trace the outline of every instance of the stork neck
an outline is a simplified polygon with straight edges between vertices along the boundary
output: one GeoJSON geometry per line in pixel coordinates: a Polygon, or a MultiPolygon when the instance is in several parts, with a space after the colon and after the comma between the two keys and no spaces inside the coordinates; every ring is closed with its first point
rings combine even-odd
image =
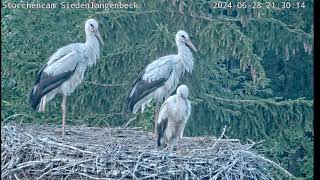
{"type": "Polygon", "coordinates": [[[86,33],[86,44],[92,46],[93,46],[99,43],[97,39],[93,33],[86,33]]]}
{"type": "Polygon", "coordinates": [[[96,60],[99,59],[100,50],[99,43],[99,42],[93,33],[86,33],[86,42],[85,44],[87,47],[88,62],[89,66],[90,66],[96,63],[96,60]]]}
{"type": "Polygon", "coordinates": [[[178,43],[178,58],[181,63],[188,72],[191,72],[193,67],[193,56],[191,50],[184,44],[180,43],[179,45],[178,43]]]}
{"type": "Polygon", "coordinates": [[[177,92],[176,97],[177,109],[179,112],[180,106],[180,97],[178,93],[177,92]]]}

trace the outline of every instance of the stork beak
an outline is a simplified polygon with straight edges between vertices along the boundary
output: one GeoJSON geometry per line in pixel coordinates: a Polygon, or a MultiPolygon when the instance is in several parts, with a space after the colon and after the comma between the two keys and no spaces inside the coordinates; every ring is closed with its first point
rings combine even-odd
{"type": "Polygon", "coordinates": [[[95,35],[98,40],[101,44],[103,47],[104,45],[104,44],[101,36],[98,30],[96,30],[95,33],[95,35]]]}
{"type": "Polygon", "coordinates": [[[189,39],[186,39],[186,40],[185,44],[190,48],[194,50],[196,53],[197,51],[197,50],[193,44],[189,39]]]}

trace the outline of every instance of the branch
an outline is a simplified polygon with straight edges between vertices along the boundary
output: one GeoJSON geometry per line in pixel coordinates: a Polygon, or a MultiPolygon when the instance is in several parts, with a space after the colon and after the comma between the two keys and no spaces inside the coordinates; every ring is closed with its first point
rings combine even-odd
{"type": "Polygon", "coordinates": [[[68,145],[60,143],[55,142],[50,140],[46,138],[41,138],[43,139],[38,139],[46,143],[55,145],[56,146],[65,147],[73,150],[78,151],[84,154],[93,154],[93,152],[82,150],[73,146],[68,145]]]}
{"type": "Polygon", "coordinates": [[[1,126],[7,121],[10,119],[15,118],[13,117],[24,116],[34,119],[35,118],[31,116],[26,114],[15,114],[13,115],[12,115],[8,117],[4,120],[1,122],[1,126]]]}
{"type": "Polygon", "coordinates": [[[214,148],[223,137],[225,133],[226,127],[227,126],[224,126],[222,134],[221,134],[214,144],[211,148],[212,150],[214,148]]]}
{"type": "Polygon", "coordinates": [[[136,117],[129,119],[127,122],[123,127],[123,128],[127,128],[127,127],[130,123],[136,119],[136,117]]]}
{"type": "Polygon", "coordinates": [[[274,98],[264,99],[249,100],[235,99],[227,99],[215,96],[216,95],[207,94],[203,94],[206,96],[213,99],[220,101],[222,101],[230,103],[248,103],[257,104],[261,102],[262,101],[264,103],[271,103],[277,105],[282,105],[294,102],[304,101],[307,105],[312,106],[312,101],[308,100],[301,99],[301,98],[293,100],[287,100],[279,102],[276,102],[274,98]]]}
{"type": "MultiPolygon", "coordinates": [[[[312,40],[312,35],[305,32],[303,30],[294,28],[295,29],[290,28],[287,24],[279,20],[272,18],[256,18],[250,17],[246,20],[249,21],[254,21],[258,22],[262,21],[271,23],[276,24],[282,27],[288,31],[292,33],[294,33],[304,37],[308,39],[308,40],[312,40]]],[[[191,13],[189,16],[200,19],[208,21],[215,22],[219,20],[222,21],[237,22],[241,22],[240,18],[231,17],[225,16],[220,16],[217,18],[213,18],[206,16],[200,15],[196,15],[191,13]]],[[[179,12],[175,12],[173,13],[177,13],[179,12]]]]}
{"type": "Polygon", "coordinates": [[[259,23],[260,19],[262,21],[269,22],[275,24],[276,24],[282,27],[288,31],[292,33],[294,33],[304,37],[308,39],[308,40],[312,40],[312,35],[307,33],[300,29],[293,29],[289,28],[289,26],[283,22],[279,20],[272,18],[250,18],[247,20],[252,21],[258,21],[259,23]]]}
{"type": "Polygon", "coordinates": [[[105,84],[89,81],[84,81],[85,83],[90,84],[97,86],[106,87],[108,88],[113,87],[125,86],[128,84],[105,84]]]}
{"type": "MultiPolygon", "coordinates": [[[[270,163],[277,168],[279,168],[281,170],[290,177],[294,177],[293,175],[286,170],[276,163],[270,160],[258,155],[251,153],[249,154],[252,156],[258,158],[270,163]]],[[[239,152],[246,153],[248,154],[249,152],[241,150],[239,150],[239,152]]]]}

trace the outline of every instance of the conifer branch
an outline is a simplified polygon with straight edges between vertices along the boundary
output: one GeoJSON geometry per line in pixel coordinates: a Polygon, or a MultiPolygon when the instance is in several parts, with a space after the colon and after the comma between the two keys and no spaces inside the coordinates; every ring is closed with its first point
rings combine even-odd
{"type": "Polygon", "coordinates": [[[96,86],[107,87],[107,88],[114,87],[123,86],[127,86],[127,84],[106,84],[100,83],[89,81],[84,81],[84,83],[91,84],[96,86]]]}
{"type": "MultiPolygon", "coordinates": [[[[271,23],[276,24],[280,26],[289,32],[297,34],[307,39],[308,40],[312,40],[312,35],[307,33],[300,29],[294,29],[290,28],[287,24],[279,20],[272,18],[254,18],[250,17],[246,20],[249,22],[250,21],[260,22],[262,21],[271,23]]],[[[217,18],[213,18],[201,15],[197,15],[190,13],[189,15],[192,17],[196,18],[213,22],[217,21],[232,22],[241,22],[240,18],[230,17],[224,16],[220,16],[217,18]]],[[[237,31],[238,33],[242,38],[247,37],[238,30],[238,29],[233,26],[232,25],[231,27],[229,22],[228,24],[232,29],[237,31]]],[[[251,41],[250,38],[249,41],[251,41]]],[[[177,11],[176,13],[178,13],[177,11]]]]}
{"type": "Polygon", "coordinates": [[[137,16],[142,15],[147,15],[151,14],[162,13],[158,10],[141,11],[135,11],[119,10],[110,10],[106,11],[102,11],[94,13],[92,16],[89,17],[94,18],[95,16],[99,16],[112,15],[117,14],[122,17],[122,16],[127,15],[133,15],[137,16]]]}
{"type": "Polygon", "coordinates": [[[260,99],[252,100],[254,99],[249,100],[237,99],[228,99],[215,96],[211,94],[204,94],[205,96],[219,101],[223,101],[229,103],[251,103],[255,104],[262,103],[271,103],[275,105],[281,105],[289,103],[300,102],[300,103],[303,102],[307,105],[310,106],[312,106],[312,101],[308,100],[304,100],[304,98],[300,98],[293,100],[280,101],[280,102],[275,101],[275,98],[264,99],[260,99]]]}
{"type": "Polygon", "coordinates": [[[279,20],[272,18],[250,18],[247,20],[251,21],[255,21],[258,22],[263,21],[268,22],[279,25],[280,26],[290,32],[293,33],[297,34],[305,38],[310,41],[312,40],[312,35],[307,33],[300,29],[293,29],[289,28],[289,26],[283,22],[279,20]]]}

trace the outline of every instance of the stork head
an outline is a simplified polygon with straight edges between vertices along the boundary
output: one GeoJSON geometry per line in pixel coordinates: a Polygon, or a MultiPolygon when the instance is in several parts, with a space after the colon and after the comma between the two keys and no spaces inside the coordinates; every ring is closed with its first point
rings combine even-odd
{"type": "Polygon", "coordinates": [[[193,44],[190,40],[188,35],[185,31],[181,30],[179,30],[176,35],[176,42],[179,46],[179,44],[184,44],[188,47],[195,51],[196,53],[197,51],[197,50],[193,44]]]}
{"type": "Polygon", "coordinates": [[[102,45],[104,45],[103,41],[99,32],[98,26],[98,22],[94,19],[88,19],[85,24],[85,31],[87,35],[94,35],[101,44],[102,45]]]}
{"type": "Polygon", "coordinates": [[[187,99],[188,97],[189,92],[188,91],[188,87],[185,85],[180,85],[177,89],[177,93],[178,97],[182,97],[183,99],[187,99]]]}

